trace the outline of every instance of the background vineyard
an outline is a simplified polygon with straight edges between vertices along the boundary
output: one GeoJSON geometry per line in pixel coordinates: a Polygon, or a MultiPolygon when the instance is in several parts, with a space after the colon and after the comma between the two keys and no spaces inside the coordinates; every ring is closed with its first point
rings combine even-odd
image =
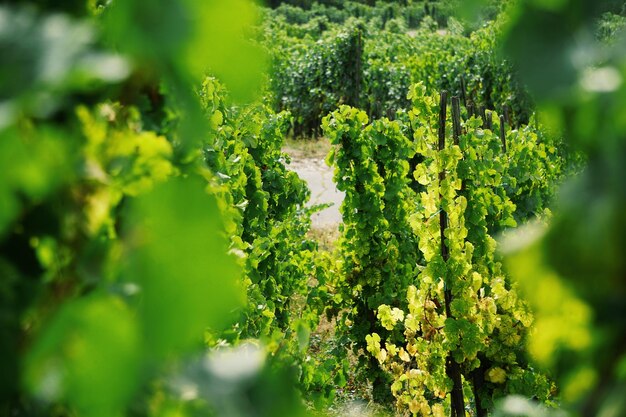
{"type": "Polygon", "coordinates": [[[619,1],[299,1],[270,1],[265,8],[246,0],[149,2],[134,0],[50,2],[40,1],[0,3],[0,309],[0,416],[276,416],[370,414],[436,416],[618,416],[626,411],[625,249],[624,46],[625,5],[619,1]],[[309,207],[310,190],[291,168],[284,140],[313,141],[321,135],[332,145],[325,162],[334,169],[334,183],[345,196],[337,239],[328,249],[311,231],[311,215],[324,207],[309,207]]]}

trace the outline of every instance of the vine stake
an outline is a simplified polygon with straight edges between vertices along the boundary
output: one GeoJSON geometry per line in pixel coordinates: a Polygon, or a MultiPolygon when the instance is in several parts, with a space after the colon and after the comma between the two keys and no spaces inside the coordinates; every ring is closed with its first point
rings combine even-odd
{"type": "MultiPolygon", "coordinates": [[[[464,399],[461,372],[459,364],[453,358],[449,353],[446,363],[446,372],[448,376],[453,382],[453,388],[451,394],[451,417],[465,417],[464,399]]],[[[439,141],[438,146],[439,151],[443,151],[445,147],[445,131],[447,103],[447,92],[442,90],[440,100],[439,124],[438,137],[439,141]]],[[[445,241],[445,232],[448,222],[447,212],[442,208],[440,211],[440,223],[441,251],[444,262],[447,262],[449,258],[449,251],[445,241]]],[[[452,317],[450,306],[452,299],[452,295],[449,283],[446,283],[444,292],[445,300],[445,309],[447,317],[452,317]]],[[[445,169],[439,173],[439,178],[440,184],[445,178],[445,169]]]]}
{"type": "Polygon", "coordinates": [[[499,118],[500,120],[500,136],[502,144],[503,152],[504,153],[508,152],[507,151],[506,138],[505,133],[506,135],[505,128],[505,117],[501,115],[499,118]]]}

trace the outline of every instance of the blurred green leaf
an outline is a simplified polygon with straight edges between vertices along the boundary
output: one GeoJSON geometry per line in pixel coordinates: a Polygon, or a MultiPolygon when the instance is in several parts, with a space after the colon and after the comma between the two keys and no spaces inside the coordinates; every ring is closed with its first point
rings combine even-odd
{"type": "Polygon", "coordinates": [[[568,0],[531,0],[530,2],[535,6],[546,10],[557,11],[562,9],[568,4],[568,0]]]}
{"type": "Polygon", "coordinates": [[[311,331],[305,322],[299,319],[295,324],[297,336],[298,344],[301,350],[304,351],[308,347],[311,333],[311,331]]]}
{"type": "Polygon", "coordinates": [[[73,161],[70,138],[61,136],[58,132],[47,128],[36,129],[28,125],[13,128],[0,133],[0,165],[13,168],[1,170],[0,175],[0,236],[19,213],[22,205],[26,201],[38,202],[60,185],[72,178],[73,161]]]}
{"type": "Polygon", "coordinates": [[[553,366],[562,350],[570,350],[579,351],[589,347],[592,343],[590,328],[592,313],[589,306],[576,297],[569,286],[561,280],[554,270],[544,263],[541,241],[544,231],[540,224],[525,225],[507,237],[502,245],[502,249],[507,256],[506,263],[514,279],[518,281],[521,289],[536,314],[535,333],[529,341],[529,352],[543,366],[553,366]]]}
{"type": "Polygon", "coordinates": [[[570,88],[575,82],[577,74],[571,58],[574,46],[571,37],[571,27],[572,23],[561,16],[529,8],[527,12],[523,15],[510,26],[505,36],[505,50],[516,66],[523,80],[539,100],[548,96],[559,97],[567,96],[570,88]]]}
{"type": "Polygon", "coordinates": [[[85,417],[108,417],[122,411],[137,387],[141,358],[141,344],[137,324],[133,314],[120,300],[110,296],[99,294],[95,294],[86,298],[72,301],[64,305],[58,313],[44,329],[26,358],[24,378],[27,388],[38,398],[47,401],[66,401],[85,417]]]}
{"type": "Polygon", "coordinates": [[[205,328],[221,329],[232,322],[233,316],[232,311],[243,303],[242,289],[237,287],[240,272],[233,257],[227,255],[227,241],[223,233],[223,226],[215,199],[204,192],[202,183],[189,179],[177,179],[160,186],[147,195],[140,197],[133,203],[128,221],[127,240],[137,248],[132,248],[123,275],[126,280],[138,284],[141,289],[138,307],[146,344],[152,355],[158,357],[200,345],[205,328]]]}
{"type": "Polygon", "coordinates": [[[511,395],[499,402],[494,413],[494,417],[565,417],[566,414],[557,410],[549,409],[533,401],[518,395],[511,395]]]}
{"type": "Polygon", "coordinates": [[[195,17],[194,21],[197,31],[185,51],[185,62],[194,74],[202,74],[207,71],[216,75],[226,84],[233,98],[241,101],[248,100],[258,94],[262,80],[261,76],[265,68],[265,56],[261,48],[255,45],[246,37],[252,35],[246,32],[257,22],[257,11],[253,2],[249,0],[231,0],[227,2],[219,0],[206,1],[188,0],[195,17]]]}
{"type": "Polygon", "coordinates": [[[469,22],[475,22],[479,18],[481,10],[486,4],[488,0],[461,0],[458,5],[458,16],[463,20],[469,22]]]}
{"type": "Polygon", "coordinates": [[[159,0],[148,3],[138,0],[114,1],[107,14],[106,21],[106,30],[111,40],[123,51],[129,54],[149,68],[151,63],[155,64],[168,76],[188,80],[199,81],[203,75],[209,72],[221,78],[228,86],[234,99],[241,100],[250,100],[260,87],[261,75],[265,65],[263,52],[246,38],[246,32],[256,21],[256,7],[250,0],[234,0],[227,2],[216,0],[189,0],[174,2],[159,0]]]}
{"type": "Polygon", "coordinates": [[[0,129],[13,122],[20,112],[39,117],[49,116],[61,106],[63,97],[74,91],[90,90],[102,83],[114,83],[124,80],[131,72],[127,61],[118,55],[97,50],[94,46],[96,39],[94,27],[89,21],[72,19],[64,14],[52,14],[40,16],[30,8],[11,8],[0,6],[0,129]]]}

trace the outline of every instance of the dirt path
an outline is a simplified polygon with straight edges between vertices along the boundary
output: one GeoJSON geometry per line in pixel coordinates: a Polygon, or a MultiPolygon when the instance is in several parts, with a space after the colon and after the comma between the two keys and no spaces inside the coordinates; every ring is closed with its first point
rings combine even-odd
{"type": "Polygon", "coordinates": [[[306,181],[311,191],[311,198],[307,206],[330,203],[334,205],[312,215],[312,228],[319,229],[336,228],[341,222],[341,216],[339,209],[344,197],[343,193],[338,191],[332,179],[333,175],[333,168],[327,166],[324,160],[330,148],[330,144],[326,140],[321,139],[317,141],[297,142],[290,142],[282,149],[291,156],[291,162],[287,167],[295,172],[306,181]]]}

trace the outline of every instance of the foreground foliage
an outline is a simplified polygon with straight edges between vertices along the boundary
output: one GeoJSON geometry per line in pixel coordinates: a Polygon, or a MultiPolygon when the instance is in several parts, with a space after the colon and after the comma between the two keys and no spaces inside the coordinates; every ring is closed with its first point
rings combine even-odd
{"type": "Polygon", "coordinates": [[[148,5],[131,0],[122,2],[5,3],[0,9],[0,43],[4,45],[0,86],[0,156],[5,168],[0,176],[0,414],[20,416],[246,416],[307,416],[304,404],[325,409],[343,388],[371,384],[374,400],[412,415],[517,415],[559,414],[511,394],[562,407],[587,417],[624,411],[624,235],[623,55],[618,36],[621,18],[606,14],[599,25],[594,17],[616,8],[605,2],[520,2],[515,12],[471,33],[450,18],[444,35],[431,9],[418,16],[414,6],[348,4],[344,7],[278,8],[257,31],[273,59],[267,94],[273,110],[251,94],[261,83],[264,49],[246,40],[257,10],[247,2],[189,1],[148,5]],[[309,190],[291,170],[280,145],[290,132],[315,133],[322,129],[334,145],[327,162],[334,165],[337,185],[346,195],[337,253],[324,252],[307,236],[310,226],[309,190]],[[540,123],[510,64],[514,62],[540,104],[540,123]],[[550,213],[558,185],[573,169],[572,161],[587,167],[567,185],[550,213]],[[444,88],[453,94],[451,118],[435,94],[444,88]],[[320,324],[333,327],[334,339],[322,344],[316,330],[320,324]],[[510,62],[494,54],[500,34],[504,34],[510,62]],[[538,34],[552,41],[528,53],[538,34]],[[571,36],[571,25],[590,36],[571,36]],[[613,46],[600,50],[596,37],[613,46]],[[557,139],[561,133],[570,140],[567,147],[557,139]],[[493,238],[504,234],[502,246],[493,238]]]}
{"type": "Polygon", "coordinates": [[[259,84],[261,52],[242,38],[243,28],[253,23],[254,8],[245,1],[225,8],[221,2],[175,2],[174,9],[132,1],[100,7],[66,3],[65,14],[54,14],[43,7],[0,7],[0,36],[7,49],[3,63],[0,153],[7,168],[1,176],[1,249],[2,371],[0,379],[0,412],[4,415],[106,416],[119,415],[267,415],[299,415],[304,410],[292,386],[293,376],[282,364],[300,361],[309,329],[317,319],[315,302],[297,318],[291,318],[288,297],[313,293],[312,278],[323,282],[324,261],[313,256],[314,243],[303,238],[308,225],[301,207],[309,193],[296,175],[286,170],[279,148],[287,115],[274,115],[259,106],[232,115],[220,86],[209,78],[198,95],[197,89],[208,66],[228,82],[238,100],[251,100],[252,87],[259,84]],[[218,38],[227,48],[200,55],[197,41],[218,38]],[[247,51],[245,75],[231,53],[231,48],[247,51]],[[29,71],[37,71],[34,83],[5,83],[29,71]],[[267,355],[288,357],[271,366],[267,355]],[[190,25],[188,16],[203,17],[190,25]],[[238,349],[228,349],[226,339],[238,349]],[[268,403],[260,399],[281,397],[268,403]],[[229,385],[228,396],[220,390],[229,385]]]}

